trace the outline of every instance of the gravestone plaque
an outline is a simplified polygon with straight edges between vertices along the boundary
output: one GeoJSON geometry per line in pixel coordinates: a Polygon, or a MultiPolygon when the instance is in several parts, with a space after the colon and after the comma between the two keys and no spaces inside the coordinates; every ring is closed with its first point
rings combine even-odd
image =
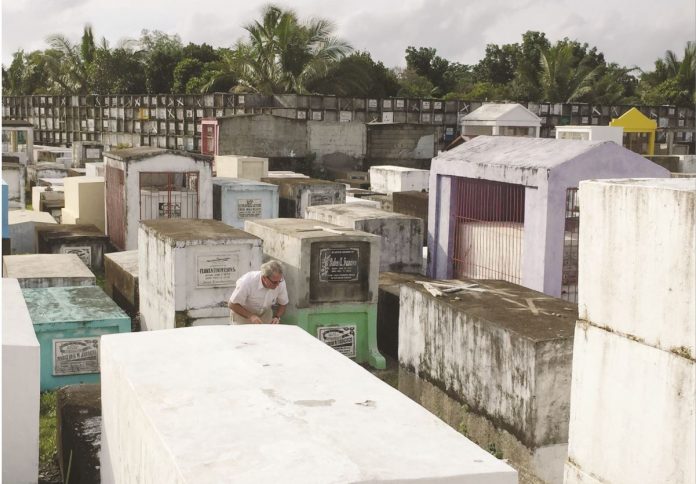
{"type": "Polygon", "coordinates": [[[238,199],[238,218],[257,218],[261,216],[262,210],[262,199],[238,199]]]}
{"type": "Polygon", "coordinates": [[[92,337],[90,338],[80,338],[58,339],[53,339],[53,375],[57,376],[66,375],[99,373],[99,337],[92,337]]]}
{"type": "Polygon", "coordinates": [[[233,286],[237,279],[237,268],[239,264],[239,254],[231,254],[199,255],[196,260],[197,272],[197,285],[199,288],[210,287],[224,287],[233,286]]]}
{"type": "Polygon", "coordinates": [[[357,326],[353,325],[347,325],[343,326],[323,326],[317,328],[317,338],[345,356],[355,359],[356,353],[356,338],[357,326]]]}
{"type": "Polygon", "coordinates": [[[356,248],[342,248],[340,249],[322,249],[320,252],[320,281],[324,282],[347,281],[358,281],[358,266],[360,251],[356,248]]]}
{"type": "Polygon", "coordinates": [[[73,247],[62,247],[59,253],[66,254],[76,254],[82,261],[86,266],[91,268],[91,246],[75,246],[73,247]]]}

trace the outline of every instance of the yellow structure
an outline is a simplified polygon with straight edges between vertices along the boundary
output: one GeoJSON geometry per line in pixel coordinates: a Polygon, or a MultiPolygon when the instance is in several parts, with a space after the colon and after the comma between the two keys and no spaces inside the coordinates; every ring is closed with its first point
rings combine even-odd
{"type": "Polygon", "coordinates": [[[649,118],[639,111],[637,108],[633,107],[621,116],[611,121],[608,126],[623,127],[624,132],[623,145],[630,150],[643,155],[654,155],[655,138],[657,126],[657,122],[649,118]],[[647,147],[644,145],[647,137],[647,147]]]}
{"type": "Polygon", "coordinates": [[[67,224],[95,224],[103,233],[105,229],[105,222],[104,177],[94,177],[79,176],[64,178],[65,207],[61,211],[62,223],[67,224]]]}

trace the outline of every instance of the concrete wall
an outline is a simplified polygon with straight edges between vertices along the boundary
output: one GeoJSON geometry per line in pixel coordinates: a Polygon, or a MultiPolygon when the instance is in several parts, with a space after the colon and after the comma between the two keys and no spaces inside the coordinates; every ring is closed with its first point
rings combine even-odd
{"type": "Polygon", "coordinates": [[[367,124],[367,147],[366,166],[389,164],[396,164],[418,168],[429,168],[431,159],[437,154],[436,148],[439,137],[440,128],[436,126],[401,124],[367,124]]]}
{"type": "Polygon", "coordinates": [[[696,179],[668,180],[615,180],[584,182],[580,185],[581,212],[583,217],[580,233],[579,322],[576,329],[573,369],[569,454],[566,470],[566,483],[625,482],[694,482],[696,475],[694,431],[696,424],[694,395],[696,391],[696,299],[696,179]]]}
{"type": "Polygon", "coordinates": [[[317,169],[322,169],[326,172],[337,171],[347,171],[361,169],[367,150],[367,135],[366,125],[362,123],[349,123],[318,121],[308,121],[307,126],[309,151],[315,155],[314,165],[317,169]]]}
{"type": "Polygon", "coordinates": [[[143,482],[189,483],[196,482],[451,482],[497,484],[516,484],[517,472],[444,424],[423,408],[299,328],[291,326],[245,325],[241,326],[188,328],[135,335],[108,335],[102,339],[102,436],[101,479],[104,484],[126,482],[137,476],[143,482]]]}
{"type": "Polygon", "coordinates": [[[302,158],[308,155],[307,136],[307,122],[303,120],[290,119],[271,115],[243,115],[222,118],[218,118],[219,136],[217,154],[222,155],[237,155],[270,158],[274,157],[291,158],[295,157],[302,158]]]}
{"type": "Polygon", "coordinates": [[[573,326],[577,312],[567,303],[503,281],[480,281],[477,286],[467,279],[466,284],[473,289],[438,297],[429,294],[423,287],[413,283],[401,285],[399,323],[399,364],[420,377],[432,382],[467,406],[470,411],[486,418],[496,427],[510,433],[540,460],[532,471],[547,482],[561,482],[565,454],[556,449],[568,441],[568,430],[573,326]]]}
{"type": "Polygon", "coordinates": [[[2,481],[9,483],[28,483],[37,482],[38,477],[39,455],[40,348],[24,298],[17,280],[5,278],[2,282],[2,448],[2,481]]]}
{"type": "Polygon", "coordinates": [[[48,212],[40,212],[32,210],[13,210],[8,213],[9,234],[12,241],[12,254],[33,254],[37,252],[37,245],[35,228],[38,223],[43,223],[56,224],[55,220],[48,212]]]}
{"type": "Polygon", "coordinates": [[[138,248],[138,227],[140,220],[140,172],[199,172],[198,183],[199,190],[198,205],[198,219],[212,219],[212,171],[210,163],[205,161],[169,153],[150,158],[128,163],[126,168],[124,162],[107,158],[107,164],[126,171],[124,181],[126,212],[126,232],[125,236],[126,244],[123,250],[133,250],[138,248]]]}
{"type": "Polygon", "coordinates": [[[105,204],[104,181],[104,177],[93,177],[82,176],[78,177],[70,177],[66,178],[64,183],[65,205],[61,213],[61,223],[88,224],[92,224],[96,226],[103,232],[105,232],[105,204]]]}
{"type": "Polygon", "coordinates": [[[2,168],[2,179],[6,182],[8,189],[8,206],[14,208],[25,209],[25,170],[24,165],[16,164],[3,163],[2,168]]]}

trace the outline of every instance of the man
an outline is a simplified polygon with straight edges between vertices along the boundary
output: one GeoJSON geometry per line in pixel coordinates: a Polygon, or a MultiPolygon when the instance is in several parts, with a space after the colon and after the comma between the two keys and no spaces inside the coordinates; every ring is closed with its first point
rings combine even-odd
{"type": "Polygon", "coordinates": [[[287,289],[283,276],[283,268],[280,262],[274,260],[261,264],[260,271],[250,271],[237,280],[235,289],[229,299],[228,306],[231,311],[231,319],[234,324],[259,324],[263,323],[278,324],[285,311],[288,301],[287,289]],[[278,305],[274,315],[272,309],[273,305],[278,305]]]}

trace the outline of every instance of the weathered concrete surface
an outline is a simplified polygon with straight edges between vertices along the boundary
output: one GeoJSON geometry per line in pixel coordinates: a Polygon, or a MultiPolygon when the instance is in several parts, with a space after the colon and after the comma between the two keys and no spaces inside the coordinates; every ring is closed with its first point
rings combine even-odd
{"type": "Polygon", "coordinates": [[[245,220],[259,218],[277,218],[279,205],[278,196],[278,186],[274,184],[238,178],[225,178],[217,177],[212,179],[213,187],[213,218],[233,227],[243,229],[245,220]]]}
{"type": "Polygon", "coordinates": [[[421,219],[391,212],[359,204],[337,204],[306,207],[305,218],[323,221],[377,235],[382,238],[379,271],[386,271],[416,273],[420,273],[423,265],[422,254],[423,223],[421,219]]]}
{"type": "Polygon", "coordinates": [[[345,203],[345,198],[346,190],[345,185],[324,180],[309,178],[283,178],[267,177],[261,181],[278,185],[279,208],[278,213],[280,217],[286,217],[299,219],[304,218],[306,208],[310,206],[345,203]]]}
{"type": "Polygon", "coordinates": [[[438,126],[418,125],[413,124],[369,123],[367,127],[367,149],[366,166],[393,164],[417,168],[429,168],[431,159],[436,155],[436,148],[442,128],[438,126]]]}
{"type": "Polygon", "coordinates": [[[67,169],[64,164],[51,161],[43,161],[39,160],[36,164],[27,166],[27,180],[30,186],[37,185],[40,178],[62,178],[67,177],[67,169]]]}
{"type": "Polygon", "coordinates": [[[33,329],[32,322],[18,282],[14,279],[4,278],[2,282],[2,461],[2,482],[24,483],[37,482],[39,459],[39,419],[40,357],[39,343],[33,329]]]}
{"type": "Polygon", "coordinates": [[[103,158],[104,145],[102,143],[94,141],[74,141],[72,144],[72,167],[85,167],[87,163],[102,162],[103,158]]]}
{"type": "Polygon", "coordinates": [[[28,255],[20,255],[4,256],[2,261],[4,277],[16,278],[22,288],[36,288],[82,286],[93,286],[97,283],[95,276],[78,256],[74,254],[32,254],[28,255]]]}
{"type": "Polygon", "coordinates": [[[579,186],[583,223],[580,232],[580,250],[579,309],[582,320],[577,323],[574,351],[569,451],[565,483],[606,482],[695,482],[696,473],[694,429],[696,425],[696,364],[694,348],[696,333],[696,221],[696,179],[636,180],[585,181],[579,186]]]}
{"type": "Polygon", "coordinates": [[[104,177],[95,177],[79,176],[77,177],[66,177],[64,184],[65,206],[62,210],[61,222],[67,224],[92,224],[105,233],[105,208],[104,177]]]}
{"type": "Polygon", "coordinates": [[[37,224],[35,229],[37,240],[37,252],[44,254],[56,254],[75,253],[92,271],[103,271],[103,256],[110,249],[108,237],[94,225],[88,224],[71,225],[67,224],[37,224]]]}
{"type": "Polygon", "coordinates": [[[428,192],[420,191],[403,191],[392,193],[392,211],[423,219],[425,229],[423,235],[423,245],[427,246],[428,209],[429,200],[429,196],[428,192]]]}
{"type": "Polygon", "coordinates": [[[371,190],[388,194],[403,191],[416,191],[427,190],[429,185],[429,171],[425,170],[389,165],[380,165],[370,167],[370,176],[371,190]]]}
{"type": "Polygon", "coordinates": [[[26,167],[18,162],[12,162],[8,161],[6,156],[3,156],[2,167],[2,178],[8,186],[8,206],[15,209],[24,209],[25,205],[25,191],[26,167]]]}
{"type": "MultiPolygon", "coordinates": [[[[496,428],[507,431],[532,452],[540,448],[566,444],[568,440],[571,366],[574,322],[578,314],[575,305],[504,281],[467,281],[453,281],[452,283],[470,285],[468,289],[438,297],[431,295],[421,285],[410,283],[401,286],[401,305],[399,319],[399,361],[401,365],[436,385],[468,407],[470,411],[489,419],[496,428]]],[[[560,482],[564,457],[542,463],[535,471],[536,476],[549,475],[556,477],[550,482],[560,482]]]]}
{"type": "Polygon", "coordinates": [[[378,309],[377,316],[377,336],[378,348],[381,353],[390,357],[398,362],[398,345],[400,302],[400,288],[403,283],[425,280],[430,280],[418,274],[409,274],[393,272],[380,272],[379,277],[378,309]]]}
{"type": "Polygon", "coordinates": [[[581,183],[581,206],[583,220],[580,231],[579,317],[595,325],[628,335],[650,345],[666,351],[686,351],[693,359],[696,355],[696,210],[696,180],[682,179],[661,180],[606,180],[581,183]]]}
{"type": "Polygon", "coordinates": [[[195,328],[105,338],[102,354],[102,405],[103,411],[102,482],[121,482],[136,474],[144,481],[175,483],[213,482],[394,482],[401,481],[505,484],[518,482],[516,472],[463,437],[417,404],[301,330],[291,326],[249,325],[195,328]]]}
{"type": "Polygon", "coordinates": [[[269,158],[303,158],[308,155],[307,138],[307,121],[264,114],[240,115],[218,118],[219,136],[217,154],[222,155],[236,155],[269,158]]]}
{"type": "Polygon", "coordinates": [[[56,427],[57,432],[56,441],[61,472],[66,482],[78,484],[91,484],[100,482],[100,461],[99,457],[101,446],[101,389],[99,384],[84,384],[82,385],[68,385],[57,390],[56,401],[56,427]]]}
{"type": "Polygon", "coordinates": [[[55,220],[49,213],[30,210],[13,210],[8,213],[9,236],[12,240],[12,254],[33,254],[37,252],[36,233],[35,229],[37,224],[56,224],[55,220]]]}
{"type": "Polygon", "coordinates": [[[116,252],[104,255],[104,270],[105,274],[104,289],[107,294],[128,314],[133,318],[139,309],[139,284],[138,253],[137,249],[132,251],[116,252]]]}
{"type": "Polygon", "coordinates": [[[141,222],[138,258],[141,324],[143,330],[156,330],[201,324],[229,324],[227,301],[236,284],[237,279],[250,270],[257,270],[262,260],[261,240],[253,235],[215,220],[185,219],[162,219],[141,222]]]}
{"type": "Polygon", "coordinates": [[[522,250],[521,285],[555,297],[561,297],[567,188],[576,188],[581,180],[597,178],[647,177],[668,178],[670,173],[639,155],[608,141],[580,141],[498,136],[480,136],[434,158],[431,170],[428,227],[429,276],[439,278],[451,277],[453,270],[452,258],[456,228],[454,215],[460,210],[457,204],[457,184],[461,178],[479,179],[524,186],[524,236],[522,250]]]}
{"type": "Polygon", "coordinates": [[[259,181],[263,178],[268,176],[268,158],[245,156],[221,155],[216,155],[214,161],[216,177],[229,178],[236,178],[259,181]]]}
{"type": "Polygon", "coordinates": [[[91,162],[85,163],[86,176],[92,176],[90,177],[99,176],[104,177],[105,165],[103,161],[101,162],[91,162]]]}
{"type": "Polygon", "coordinates": [[[362,123],[350,123],[319,121],[307,121],[308,150],[315,155],[314,165],[316,169],[323,170],[326,174],[333,172],[360,169],[366,154],[366,125],[362,123]]]}

